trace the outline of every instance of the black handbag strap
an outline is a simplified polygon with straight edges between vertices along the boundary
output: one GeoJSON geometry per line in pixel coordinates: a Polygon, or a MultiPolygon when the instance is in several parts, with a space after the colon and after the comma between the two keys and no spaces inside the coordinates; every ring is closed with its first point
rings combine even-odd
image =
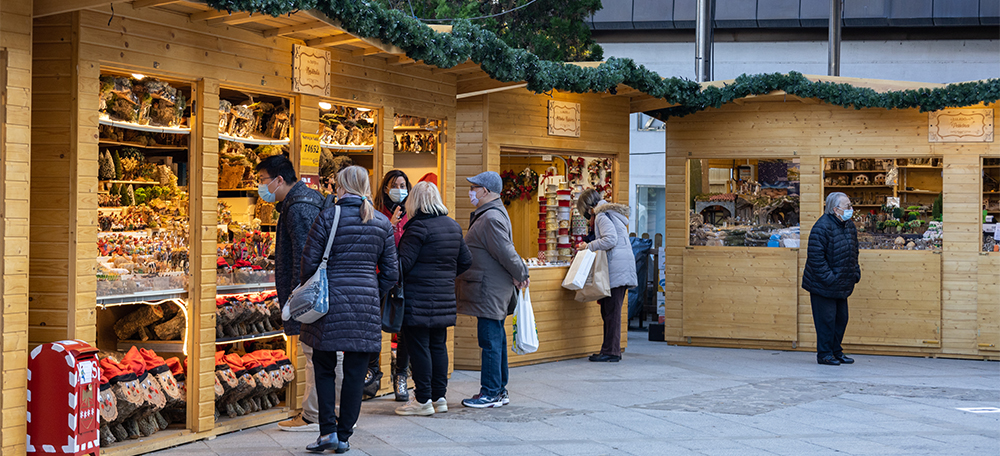
{"type": "Polygon", "coordinates": [[[335,206],[335,213],[334,220],[328,239],[324,253],[322,261],[319,267],[319,270],[326,269],[330,252],[336,233],[339,223],[341,212],[340,206],[335,206]]]}

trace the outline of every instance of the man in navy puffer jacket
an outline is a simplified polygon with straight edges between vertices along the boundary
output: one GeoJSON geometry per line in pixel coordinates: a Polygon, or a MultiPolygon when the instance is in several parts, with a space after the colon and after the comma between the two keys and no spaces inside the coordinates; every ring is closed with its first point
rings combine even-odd
{"type": "Polygon", "coordinates": [[[826,197],[826,213],[812,227],[808,242],[807,260],[802,280],[802,287],[810,293],[813,317],[817,335],[817,360],[819,364],[836,365],[854,363],[853,359],[845,356],[841,346],[848,320],[847,298],[852,294],[855,284],[859,282],[861,274],[858,259],[858,244],[856,228],[852,220],[853,208],[847,194],[835,192],[826,197]]]}

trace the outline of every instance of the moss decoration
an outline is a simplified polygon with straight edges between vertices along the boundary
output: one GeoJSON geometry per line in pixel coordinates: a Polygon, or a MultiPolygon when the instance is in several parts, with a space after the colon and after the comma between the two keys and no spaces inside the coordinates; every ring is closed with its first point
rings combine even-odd
{"type": "Polygon", "coordinates": [[[933,220],[938,221],[942,221],[943,207],[943,192],[933,201],[931,215],[933,220]]]}
{"type": "Polygon", "coordinates": [[[123,180],[123,168],[121,162],[121,157],[118,151],[113,152],[113,162],[115,173],[115,179],[119,180],[123,180]]]}
{"type": "Polygon", "coordinates": [[[104,180],[112,180],[116,178],[116,175],[114,163],[110,150],[106,149],[103,152],[99,153],[98,161],[99,169],[99,179],[104,180]]]}
{"type": "Polygon", "coordinates": [[[368,0],[206,0],[207,4],[219,10],[269,14],[275,17],[301,10],[315,9],[340,22],[343,29],[356,36],[376,39],[403,49],[408,57],[441,68],[450,68],[470,60],[478,64],[491,78],[502,82],[525,81],[529,90],[539,94],[555,90],[578,93],[611,91],[622,84],[678,106],[648,113],[662,120],[674,116],[683,116],[751,95],[759,95],[781,90],[795,96],[820,99],[827,103],[844,107],[897,109],[918,108],[923,112],[993,102],[1000,99],[1000,79],[949,85],[943,88],[897,91],[878,93],[871,89],[842,84],[810,81],[796,72],[739,76],[733,83],[720,88],[711,87],[701,90],[700,85],[684,78],[665,78],[630,59],[611,57],[597,67],[590,68],[544,60],[526,50],[512,48],[494,34],[466,20],[454,21],[451,33],[439,33],[399,10],[383,8],[379,3],[368,0]]]}

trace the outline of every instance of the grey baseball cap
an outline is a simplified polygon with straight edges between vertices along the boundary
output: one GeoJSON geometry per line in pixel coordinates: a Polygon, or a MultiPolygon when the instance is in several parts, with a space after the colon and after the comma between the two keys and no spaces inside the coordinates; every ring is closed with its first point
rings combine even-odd
{"type": "Polygon", "coordinates": [[[491,171],[487,171],[466,179],[467,181],[477,186],[481,186],[494,193],[501,193],[503,186],[502,179],[498,173],[491,171]]]}

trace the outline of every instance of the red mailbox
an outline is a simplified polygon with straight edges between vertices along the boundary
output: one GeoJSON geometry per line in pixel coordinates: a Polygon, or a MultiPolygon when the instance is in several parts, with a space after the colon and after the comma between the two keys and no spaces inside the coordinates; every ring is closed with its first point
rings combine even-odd
{"type": "Polygon", "coordinates": [[[82,455],[88,454],[99,455],[99,428],[98,395],[100,383],[100,373],[97,356],[98,349],[80,340],[66,340],[40,345],[32,350],[28,364],[27,421],[27,438],[26,453],[31,454],[82,455]]]}

